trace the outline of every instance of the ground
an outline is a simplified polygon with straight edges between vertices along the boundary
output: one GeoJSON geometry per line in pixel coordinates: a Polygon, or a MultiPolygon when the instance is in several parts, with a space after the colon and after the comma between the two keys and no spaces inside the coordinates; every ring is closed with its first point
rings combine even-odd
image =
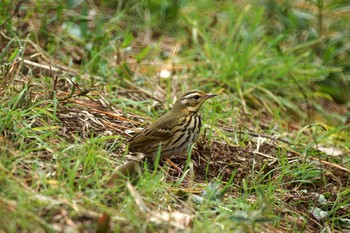
{"type": "Polygon", "coordinates": [[[344,1],[315,2],[263,1],[223,1],[219,3],[210,1],[132,1],[115,3],[102,1],[47,1],[39,2],[6,2],[1,6],[0,23],[1,66],[0,75],[0,232],[268,232],[350,232],[349,101],[349,51],[348,4],[344,1]],[[130,138],[170,109],[177,96],[188,89],[198,89],[219,94],[202,106],[201,113],[204,123],[200,137],[189,151],[170,158],[183,172],[175,171],[166,161],[160,161],[160,167],[141,161],[142,173],[137,181],[120,180],[112,187],[105,186],[116,168],[129,160],[127,145],[130,138]]]}

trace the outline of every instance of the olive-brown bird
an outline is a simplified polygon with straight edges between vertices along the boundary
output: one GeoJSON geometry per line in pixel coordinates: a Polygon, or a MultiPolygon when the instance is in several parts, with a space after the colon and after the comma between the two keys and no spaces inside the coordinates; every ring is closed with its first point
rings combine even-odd
{"type": "MultiPolygon", "coordinates": [[[[167,159],[173,155],[179,154],[189,147],[193,143],[195,142],[199,135],[202,124],[200,115],[198,111],[204,102],[210,98],[216,96],[216,94],[209,94],[199,90],[192,90],[185,93],[179,97],[171,110],[133,137],[129,142],[129,152],[140,152],[154,161],[160,152],[160,159],[167,159]]],[[[127,163],[116,169],[115,173],[120,173],[124,175],[127,173],[135,173],[133,163],[127,163]]],[[[111,183],[116,176],[113,176],[111,180],[107,183],[111,183]]]]}

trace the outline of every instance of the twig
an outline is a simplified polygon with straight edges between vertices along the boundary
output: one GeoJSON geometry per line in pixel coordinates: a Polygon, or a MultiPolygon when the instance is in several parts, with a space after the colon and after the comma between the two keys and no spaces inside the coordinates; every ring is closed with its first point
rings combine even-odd
{"type": "Polygon", "coordinates": [[[78,73],[70,71],[68,71],[65,67],[61,66],[58,68],[54,66],[50,66],[41,64],[39,63],[33,62],[29,60],[20,58],[17,58],[22,61],[23,61],[23,63],[28,65],[44,69],[49,71],[58,72],[56,73],[62,72],[66,72],[70,75],[73,76],[78,75],[78,73]]]}
{"type": "Polygon", "coordinates": [[[322,160],[318,158],[308,157],[312,160],[317,161],[325,165],[327,165],[341,170],[350,174],[350,170],[348,170],[348,169],[337,164],[331,163],[327,161],[323,160],[322,160]]]}
{"type": "Polygon", "coordinates": [[[150,210],[148,208],[142,199],[141,195],[137,192],[136,188],[129,182],[126,183],[126,184],[129,191],[132,197],[133,197],[136,204],[140,211],[144,214],[150,210]]]}
{"type": "Polygon", "coordinates": [[[104,114],[111,117],[116,118],[120,120],[129,122],[136,125],[138,125],[141,123],[125,118],[113,113],[100,110],[96,109],[90,109],[90,111],[104,114]]]}
{"type": "Polygon", "coordinates": [[[235,133],[233,132],[240,134],[247,134],[253,137],[258,137],[267,138],[272,140],[279,141],[286,143],[290,145],[292,143],[286,140],[287,139],[276,138],[273,136],[265,134],[261,134],[252,132],[236,131],[232,130],[234,129],[227,128],[223,128],[223,130],[228,131],[226,132],[235,133]]]}
{"type": "Polygon", "coordinates": [[[131,137],[132,136],[126,133],[122,130],[117,127],[124,128],[119,126],[121,125],[117,125],[113,123],[109,122],[105,120],[102,120],[103,123],[108,127],[115,130],[116,131],[117,131],[121,134],[126,134],[131,137]]]}
{"type": "Polygon", "coordinates": [[[276,158],[272,156],[266,154],[256,151],[250,151],[251,153],[263,156],[264,157],[269,159],[276,160],[276,158]]]}
{"type": "MultiPolygon", "coordinates": [[[[331,163],[327,161],[323,160],[322,160],[319,158],[307,157],[310,159],[315,161],[319,161],[318,162],[323,164],[326,165],[339,169],[346,172],[350,174],[350,170],[337,164],[331,163]]],[[[305,157],[305,156],[298,152],[294,150],[284,147],[286,149],[290,152],[299,156],[300,157],[305,157]]]]}
{"type": "Polygon", "coordinates": [[[99,104],[92,104],[86,103],[79,101],[75,100],[71,100],[70,103],[75,103],[83,106],[90,107],[98,107],[101,105],[99,104]]]}

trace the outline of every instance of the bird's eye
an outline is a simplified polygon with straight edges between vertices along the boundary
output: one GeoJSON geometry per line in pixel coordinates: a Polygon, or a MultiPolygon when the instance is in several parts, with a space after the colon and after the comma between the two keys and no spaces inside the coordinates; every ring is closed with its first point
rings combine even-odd
{"type": "Polygon", "coordinates": [[[195,95],[192,97],[196,100],[197,100],[201,97],[199,95],[195,95]]]}

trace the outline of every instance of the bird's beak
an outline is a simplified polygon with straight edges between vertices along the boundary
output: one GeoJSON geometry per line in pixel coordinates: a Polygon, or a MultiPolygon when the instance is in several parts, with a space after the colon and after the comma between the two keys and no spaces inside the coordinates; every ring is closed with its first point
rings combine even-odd
{"type": "Polygon", "coordinates": [[[207,94],[206,96],[206,100],[207,99],[217,96],[217,94],[207,94]]]}

